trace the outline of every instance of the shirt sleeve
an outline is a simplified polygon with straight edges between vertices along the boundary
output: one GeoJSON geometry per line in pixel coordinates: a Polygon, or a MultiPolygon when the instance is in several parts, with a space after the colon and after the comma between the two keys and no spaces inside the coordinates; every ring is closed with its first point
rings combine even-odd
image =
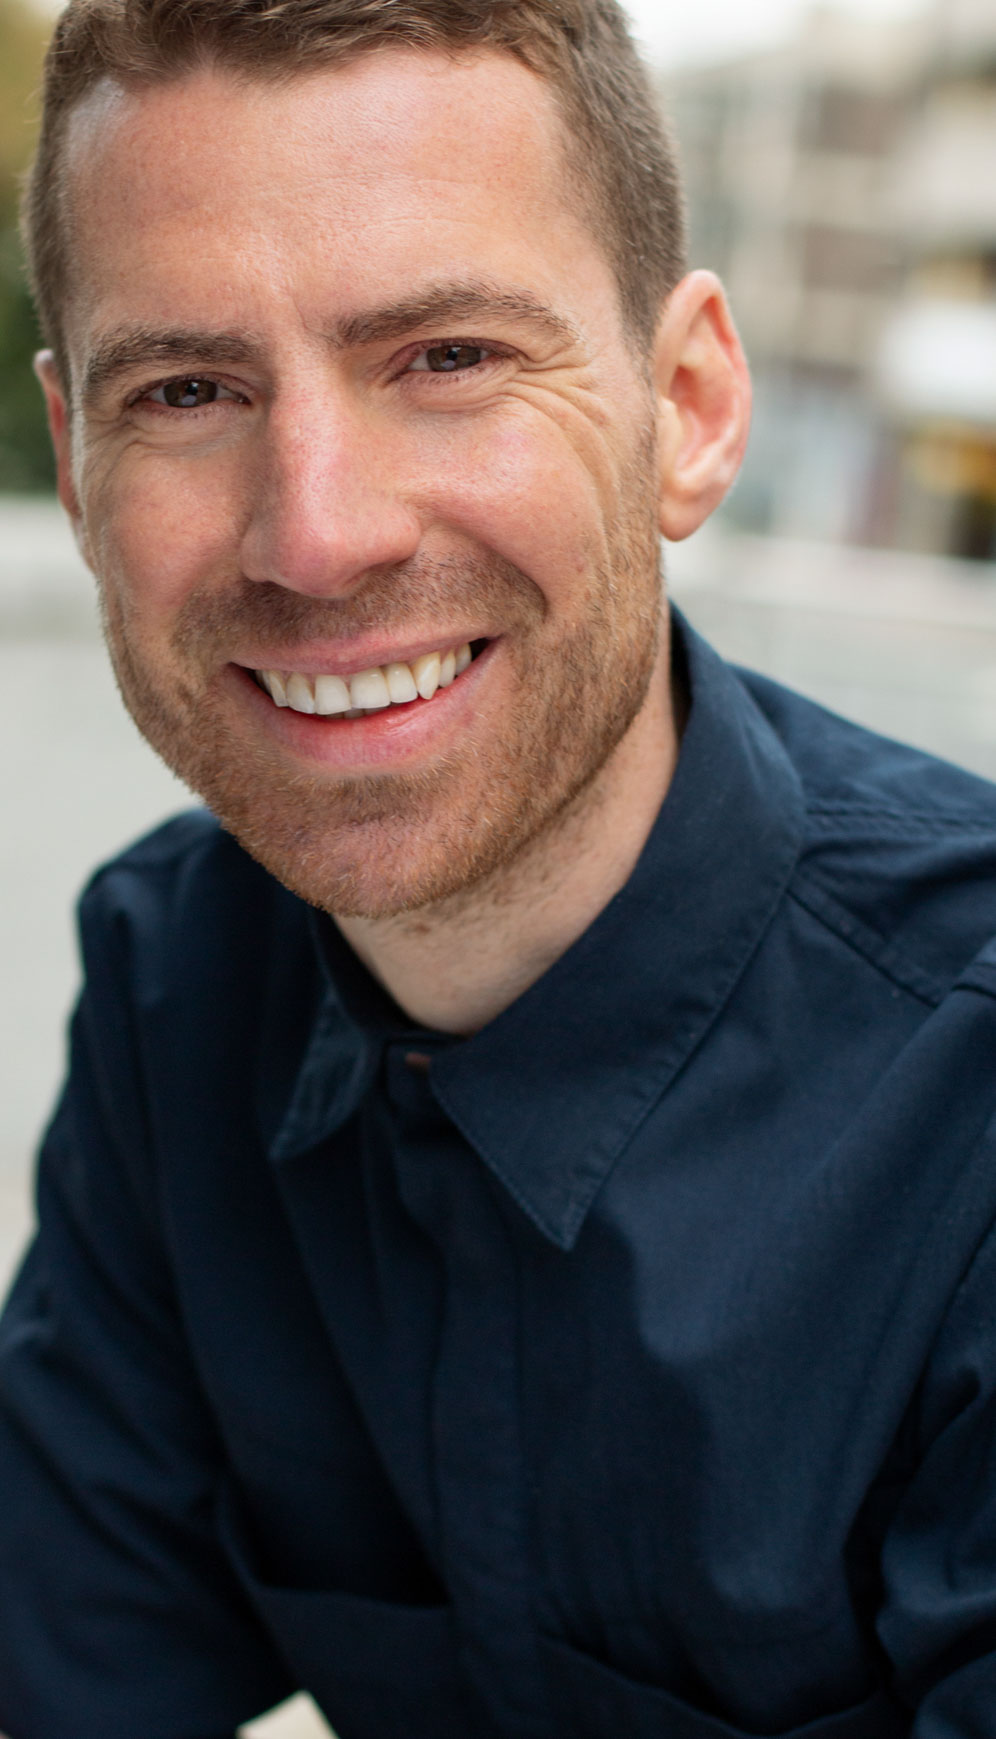
{"type": "Polygon", "coordinates": [[[129,1012],[128,981],[107,928],[88,948],[83,922],[87,983],[73,1023],[69,1078],[39,1160],[38,1232],[0,1320],[0,1732],[15,1739],[221,1739],[296,1688],[241,1591],[216,1537],[215,1514],[221,1459],[216,1434],[185,1344],[157,1222],[154,1157],[144,1118],[140,1048],[129,1012]]]}
{"type": "MultiPolygon", "coordinates": [[[[981,1245],[944,1321],[919,1389],[913,1417],[917,1465],[903,1488],[885,1540],[882,1555],[884,1597],[879,1630],[905,1700],[916,1710],[912,1739],[980,1739],[996,1729],[996,1235],[991,1232],[981,1245]]],[[[991,1125],[982,1152],[996,1169],[996,1133],[991,1125]]]]}

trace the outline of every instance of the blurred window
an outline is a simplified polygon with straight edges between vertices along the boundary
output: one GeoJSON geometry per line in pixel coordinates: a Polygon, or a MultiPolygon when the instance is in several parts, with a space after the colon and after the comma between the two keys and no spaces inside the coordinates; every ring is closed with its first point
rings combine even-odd
{"type": "Polygon", "coordinates": [[[807,149],[871,156],[885,155],[892,149],[905,114],[905,105],[898,96],[829,85],[812,92],[802,111],[802,145],[807,149]]]}
{"type": "Polygon", "coordinates": [[[986,299],[996,292],[996,252],[983,251],[979,253],[939,253],[916,262],[910,273],[910,288],[916,296],[951,300],[976,301],[986,299]]]}
{"type": "Polygon", "coordinates": [[[887,239],[872,233],[812,224],[804,230],[802,238],[803,279],[808,288],[850,291],[863,294],[886,294],[895,283],[899,268],[898,249],[887,239]]]}

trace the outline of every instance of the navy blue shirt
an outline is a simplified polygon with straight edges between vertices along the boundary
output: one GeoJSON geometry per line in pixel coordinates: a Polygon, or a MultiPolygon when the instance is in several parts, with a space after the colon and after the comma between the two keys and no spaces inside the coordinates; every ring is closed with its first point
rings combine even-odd
{"type": "Polygon", "coordinates": [[[40,1233],[13,1290],[0,1331],[0,1727],[13,1739],[197,1739],[225,1733],[298,1687],[309,1689],[344,1739],[899,1739],[982,1739],[996,1732],[996,949],[996,788],[846,724],[761,678],[737,676],[686,632],[692,707],[677,774],[633,878],[571,950],[500,1018],[462,1042],[412,1028],[323,920],[274,882],[203,814],[179,818],[97,875],[81,906],[87,980],[73,1030],[71,1073],[40,1162],[40,1233]]]}

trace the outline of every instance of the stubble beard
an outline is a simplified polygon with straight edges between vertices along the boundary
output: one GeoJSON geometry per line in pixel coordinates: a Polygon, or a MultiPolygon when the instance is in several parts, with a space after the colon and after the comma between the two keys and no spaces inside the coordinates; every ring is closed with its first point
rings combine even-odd
{"type": "Polygon", "coordinates": [[[554,635],[543,594],[522,572],[498,557],[428,564],[422,558],[371,576],[349,599],[317,600],[245,579],[193,592],[179,611],[167,661],[144,648],[138,629],[128,625],[127,588],[102,587],[105,632],[122,698],[140,730],[168,766],[209,806],[225,829],[280,882],[309,903],[341,917],[384,918],[422,910],[495,882],[527,846],[577,806],[628,730],[646,699],[660,641],[659,541],[649,503],[645,512],[630,512],[616,535],[611,572],[595,570],[582,581],[574,625],[554,635]],[[240,644],[297,645],[310,639],[349,641],[374,625],[398,638],[435,620],[501,622],[505,655],[514,663],[516,702],[490,740],[475,732],[431,765],[413,771],[344,777],[292,769],[275,748],[240,734],[222,694],[203,677],[240,644]]]}

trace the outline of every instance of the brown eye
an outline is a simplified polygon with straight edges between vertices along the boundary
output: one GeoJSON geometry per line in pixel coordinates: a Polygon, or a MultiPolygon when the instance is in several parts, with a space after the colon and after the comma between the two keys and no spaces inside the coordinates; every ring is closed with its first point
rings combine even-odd
{"type": "Polygon", "coordinates": [[[433,372],[452,372],[476,366],[488,355],[482,346],[450,344],[431,347],[425,353],[427,368],[433,372]]]}
{"type": "Polygon", "coordinates": [[[218,383],[212,380],[195,377],[188,377],[165,382],[159,390],[162,395],[162,401],[171,408],[193,408],[215,402],[219,391],[218,383]]]}

